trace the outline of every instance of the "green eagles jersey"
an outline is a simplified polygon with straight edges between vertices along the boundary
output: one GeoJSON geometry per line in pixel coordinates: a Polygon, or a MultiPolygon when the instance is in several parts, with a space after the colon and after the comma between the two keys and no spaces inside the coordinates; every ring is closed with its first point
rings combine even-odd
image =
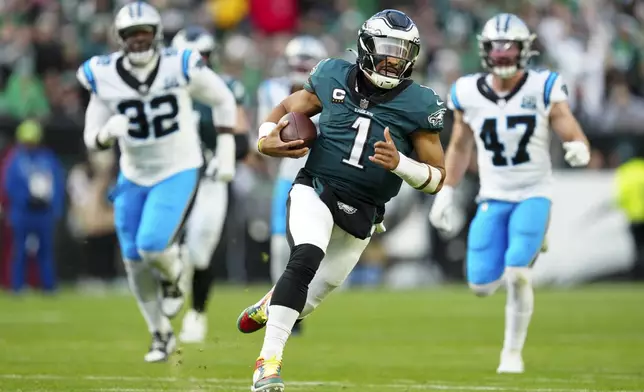
{"type": "MultiPolygon", "coordinates": [[[[199,134],[203,145],[206,148],[213,151],[216,147],[217,134],[213,122],[212,109],[211,107],[195,101],[194,104],[194,110],[199,119],[199,134]]],[[[227,75],[221,75],[222,78],[235,97],[237,105],[244,105],[246,101],[246,93],[243,84],[239,81],[227,75]]]]}
{"type": "Polygon", "coordinates": [[[325,59],[312,69],[308,82],[303,86],[307,91],[316,94],[323,106],[319,122],[319,135],[311,149],[305,168],[310,175],[318,178],[335,188],[345,191],[364,201],[377,206],[382,205],[398,194],[402,181],[398,176],[370,161],[368,157],[374,154],[374,144],[378,141],[384,141],[384,130],[387,126],[398,150],[409,157],[414,149],[410,136],[415,131],[441,132],[443,125],[443,115],[446,110],[443,103],[433,90],[409,80],[403,81],[400,85],[383,95],[368,98],[355,91],[359,66],[340,59],[325,59]]]}

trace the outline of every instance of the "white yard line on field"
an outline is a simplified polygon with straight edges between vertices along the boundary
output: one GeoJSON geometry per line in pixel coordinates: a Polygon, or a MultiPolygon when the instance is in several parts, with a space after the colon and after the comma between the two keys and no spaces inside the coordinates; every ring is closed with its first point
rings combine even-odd
{"type": "MultiPolygon", "coordinates": [[[[424,391],[450,391],[473,392],[509,392],[513,391],[532,392],[606,392],[601,390],[580,388],[534,388],[503,386],[485,386],[459,385],[452,382],[442,381],[426,384],[401,383],[397,384],[360,384],[344,382],[312,381],[287,381],[289,389],[304,390],[314,386],[325,387],[351,388],[353,390],[396,390],[407,391],[411,390],[424,391]]],[[[209,389],[250,390],[250,379],[188,378],[184,379],[173,377],[160,377],[102,376],[82,376],[78,377],[46,374],[23,375],[19,374],[0,374],[0,379],[53,381],[57,380],[84,381],[138,382],[193,383],[207,383],[209,389]]],[[[147,388],[126,388],[91,389],[97,392],[152,392],[158,390],[147,388]]],[[[643,392],[640,390],[621,390],[616,392],[643,392]]],[[[186,388],[176,389],[176,392],[186,392],[186,388]]],[[[193,391],[202,391],[203,389],[193,391]]]]}

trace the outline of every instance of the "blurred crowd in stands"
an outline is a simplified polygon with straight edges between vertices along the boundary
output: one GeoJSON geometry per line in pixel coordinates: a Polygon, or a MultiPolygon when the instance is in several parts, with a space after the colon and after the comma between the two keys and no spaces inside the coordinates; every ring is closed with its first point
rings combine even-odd
{"type": "MultiPolygon", "coordinates": [[[[283,74],[286,68],[280,56],[288,40],[296,34],[305,33],[322,38],[331,55],[352,59],[354,55],[344,49],[355,48],[356,33],[363,21],[380,9],[395,8],[408,13],[417,24],[421,33],[422,51],[413,77],[445,96],[450,84],[461,75],[479,71],[480,66],[476,36],[486,19],[498,12],[512,12],[521,16],[538,36],[536,46],[540,53],[532,64],[557,70],[566,79],[572,106],[593,144],[592,169],[614,168],[635,155],[643,153],[644,137],[644,2],[633,0],[226,0],[148,0],[162,12],[166,43],[180,29],[191,24],[203,25],[217,36],[219,70],[241,79],[249,93],[247,107],[249,115],[254,119],[257,86],[265,78],[283,74]]],[[[55,153],[65,169],[67,197],[64,225],[67,236],[59,241],[65,244],[86,243],[87,238],[99,238],[90,245],[104,250],[113,249],[114,237],[110,223],[111,211],[103,196],[117,170],[115,157],[109,153],[88,157],[84,150],[82,133],[87,93],[78,86],[75,76],[78,66],[89,57],[118,49],[113,40],[111,26],[114,11],[130,0],[0,0],[0,158],[8,156],[14,145],[16,128],[27,118],[42,124],[42,144],[55,153]],[[88,222],[88,214],[97,218],[88,222]]],[[[251,153],[240,169],[233,188],[247,199],[252,208],[230,207],[254,213],[257,221],[268,219],[271,178],[274,165],[251,153]]],[[[254,221],[247,223],[246,235],[261,244],[268,229],[254,221]]],[[[228,266],[227,275],[234,280],[249,280],[246,272],[228,266]]],[[[103,277],[117,275],[115,267],[107,270],[83,272],[103,277]]],[[[552,143],[556,166],[564,167],[558,144],[552,143]]],[[[236,249],[233,257],[249,259],[243,250],[236,249]]],[[[446,127],[445,142],[450,137],[446,127]]]]}

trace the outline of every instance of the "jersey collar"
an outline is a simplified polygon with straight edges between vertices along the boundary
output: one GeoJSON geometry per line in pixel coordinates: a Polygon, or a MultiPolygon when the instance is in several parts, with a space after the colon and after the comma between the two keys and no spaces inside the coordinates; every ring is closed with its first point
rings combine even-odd
{"type": "Polygon", "coordinates": [[[409,79],[403,80],[398,86],[383,93],[378,93],[368,96],[361,93],[357,90],[357,76],[360,71],[358,64],[352,66],[352,67],[348,73],[346,83],[349,88],[351,97],[355,103],[361,103],[359,105],[362,109],[366,109],[371,106],[389,102],[395,98],[414,82],[409,79]]]}
{"type": "Polygon", "coordinates": [[[122,56],[117,59],[116,64],[116,69],[118,74],[124,82],[126,84],[130,87],[138,92],[142,95],[147,94],[155,80],[159,70],[161,59],[159,55],[156,60],[156,64],[144,82],[141,82],[135,77],[126,69],[124,64],[125,56],[122,56]]]}
{"type": "Polygon", "coordinates": [[[528,77],[529,72],[524,72],[523,76],[514,87],[507,95],[503,97],[499,97],[489,84],[486,82],[486,78],[487,74],[483,74],[477,81],[477,88],[480,94],[484,97],[496,104],[503,102],[507,102],[518,93],[523,86],[526,82],[528,77]]]}

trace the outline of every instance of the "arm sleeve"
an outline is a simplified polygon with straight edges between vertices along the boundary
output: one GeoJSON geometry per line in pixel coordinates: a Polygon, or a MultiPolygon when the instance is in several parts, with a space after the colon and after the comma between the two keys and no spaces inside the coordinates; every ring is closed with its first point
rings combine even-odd
{"type": "Polygon", "coordinates": [[[91,150],[103,149],[106,147],[97,142],[97,138],[100,131],[110,118],[112,115],[112,111],[97,95],[92,94],[85,114],[85,118],[84,141],[87,148],[91,150]]]}
{"type": "Polygon", "coordinates": [[[189,55],[187,68],[184,72],[189,84],[189,90],[192,97],[201,102],[212,107],[213,115],[217,127],[236,128],[237,106],[235,97],[221,77],[205,66],[205,64],[196,52],[189,55]]]}

